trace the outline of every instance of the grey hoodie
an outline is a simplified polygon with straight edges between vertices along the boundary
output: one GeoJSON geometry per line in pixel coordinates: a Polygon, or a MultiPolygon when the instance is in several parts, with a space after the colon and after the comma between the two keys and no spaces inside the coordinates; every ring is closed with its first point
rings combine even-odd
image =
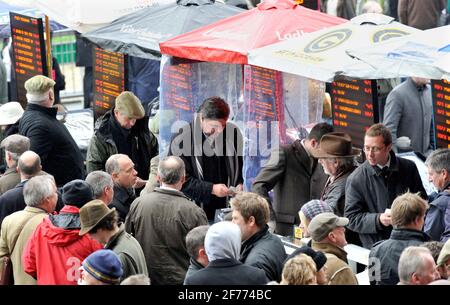
{"type": "Polygon", "coordinates": [[[215,260],[222,259],[231,258],[239,261],[240,252],[241,248],[241,232],[239,226],[231,222],[227,221],[223,221],[212,225],[208,230],[205,239],[205,247],[206,253],[210,262],[215,260]]]}

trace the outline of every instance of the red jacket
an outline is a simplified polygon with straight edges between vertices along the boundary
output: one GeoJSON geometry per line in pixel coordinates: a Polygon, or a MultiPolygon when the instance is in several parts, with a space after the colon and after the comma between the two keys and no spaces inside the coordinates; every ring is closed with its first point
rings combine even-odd
{"type": "Polygon", "coordinates": [[[87,235],[79,236],[79,228],[72,229],[77,222],[79,227],[79,208],[67,205],[61,210],[59,215],[51,215],[43,220],[38,226],[29,240],[24,250],[22,259],[25,272],[37,279],[38,285],[76,285],[80,275],[79,268],[82,262],[88,255],[102,247],[99,243],[92,239],[87,235]]]}

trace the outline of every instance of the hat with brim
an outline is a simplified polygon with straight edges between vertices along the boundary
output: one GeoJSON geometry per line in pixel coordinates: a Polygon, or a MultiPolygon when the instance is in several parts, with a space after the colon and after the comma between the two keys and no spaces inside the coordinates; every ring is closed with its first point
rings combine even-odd
{"type": "Polygon", "coordinates": [[[359,155],[362,150],[352,147],[352,140],[349,134],[338,132],[334,132],[323,135],[320,141],[320,144],[318,149],[311,150],[311,154],[316,158],[340,158],[353,157],[359,155]]]}
{"type": "Polygon", "coordinates": [[[4,105],[0,106],[0,125],[11,125],[16,123],[22,116],[24,112],[23,108],[22,107],[18,102],[13,101],[11,102],[5,103],[4,105]]]}
{"type": "Polygon", "coordinates": [[[338,227],[344,227],[349,224],[349,219],[344,217],[340,217],[332,213],[321,213],[314,217],[311,221],[308,227],[308,230],[311,236],[314,241],[319,242],[326,238],[331,231],[338,227]]]}
{"type": "Polygon", "coordinates": [[[84,205],[79,211],[80,216],[81,228],[78,235],[84,235],[90,231],[96,226],[104,219],[115,212],[116,210],[115,208],[109,209],[103,201],[97,199],[89,202],[84,205]]]}

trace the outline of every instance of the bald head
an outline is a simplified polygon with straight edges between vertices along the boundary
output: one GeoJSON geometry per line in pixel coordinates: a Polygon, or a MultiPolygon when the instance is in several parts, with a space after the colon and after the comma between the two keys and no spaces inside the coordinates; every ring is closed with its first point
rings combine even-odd
{"type": "Polygon", "coordinates": [[[163,158],[159,163],[158,170],[159,181],[164,184],[171,185],[175,185],[179,183],[184,179],[185,173],[185,167],[184,163],[182,159],[176,156],[171,156],[163,158]]]}
{"type": "Polygon", "coordinates": [[[18,170],[21,176],[21,180],[25,180],[37,175],[41,170],[42,169],[41,164],[41,160],[39,156],[39,155],[32,151],[25,151],[20,157],[18,161],[18,170]]]}

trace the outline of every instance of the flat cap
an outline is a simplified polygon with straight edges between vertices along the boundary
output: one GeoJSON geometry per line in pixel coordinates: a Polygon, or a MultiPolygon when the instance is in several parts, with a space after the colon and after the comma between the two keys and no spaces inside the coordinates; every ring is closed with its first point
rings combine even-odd
{"type": "Polygon", "coordinates": [[[24,86],[27,91],[28,94],[34,94],[39,95],[43,94],[47,92],[54,87],[55,83],[52,79],[42,75],[38,75],[29,79],[25,82],[24,86]]]}
{"type": "Polygon", "coordinates": [[[338,227],[342,227],[346,226],[349,222],[348,218],[343,217],[339,217],[332,213],[321,213],[314,217],[311,221],[308,227],[308,230],[311,236],[314,241],[319,242],[326,238],[331,231],[338,227]]]}
{"type": "Polygon", "coordinates": [[[124,91],[116,98],[115,103],[115,109],[119,111],[122,114],[127,116],[131,119],[142,119],[145,115],[145,111],[139,98],[135,96],[132,92],[128,91],[124,91]]]}

